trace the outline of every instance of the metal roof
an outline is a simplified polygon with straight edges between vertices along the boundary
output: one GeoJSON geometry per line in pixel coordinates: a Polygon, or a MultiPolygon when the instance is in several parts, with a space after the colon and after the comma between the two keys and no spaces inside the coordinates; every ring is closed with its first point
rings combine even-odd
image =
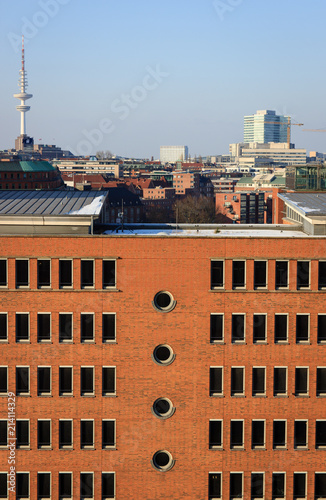
{"type": "Polygon", "coordinates": [[[6,172],[44,172],[53,171],[57,169],[52,166],[49,162],[40,160],[41,161],[0,161],[0,171],[6,172]]]}
{"type": "Polygon", "coordinates": [[[283,193],[278,195],[285,203],[302,214],[306,216],[326,216],[326,193],[299,193],[283,193]]]}

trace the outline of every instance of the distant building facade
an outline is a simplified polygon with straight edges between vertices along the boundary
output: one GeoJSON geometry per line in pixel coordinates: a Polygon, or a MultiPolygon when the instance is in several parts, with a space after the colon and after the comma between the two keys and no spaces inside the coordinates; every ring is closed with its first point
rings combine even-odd
{"type": "Polygon", "coordinates": [[[248,158],[252,160],[251,164],[253,164],[255,158],[258,159],[260,165],[265,164],[263,163],[270,165],[275,164],[284,166],[298,164],[302,165],[306,164],[306,149],[297,149],[290,145],[290,146],[285,142],[281,143],[273,142],[268,143],[248,142],[243,143],[234,143],[229,146],[230,153],[236,163],[243,163],[243,159],[248,158]]]}
{"type": "Polygon", "coordinates": [[[0,161],[0,189],[4,190],[17,189],[21,190],[26,189],[60,189],[64,187],[64,183],[59,170],[46,161],[0,161]]]}
{"type": "Polygon", "coordinates": [[[258,110],[255,114],[246,116],[244,118],[244,142],[258,142],[262,143],[275,142],[280,143],[287,142],[287,133],[289,118],[288,116],[276,115],[276,112],[271,110],[258,110]]]}
{"type": "Polygon", "coordinates": [[[188,158],[188,147],[186,146],[161,146],[160,149],[160,160],[162,164],[169,163],[174,163],[178,161],[186,161],[188,158]]]}

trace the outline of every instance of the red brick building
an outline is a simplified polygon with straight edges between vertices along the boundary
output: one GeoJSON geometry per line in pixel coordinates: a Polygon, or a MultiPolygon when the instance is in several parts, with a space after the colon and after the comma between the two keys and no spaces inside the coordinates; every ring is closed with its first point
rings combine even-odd
{"type": "Polygon", "coordinates": [[[6,190],[11,189],[27,190],[32,189],[47,189],[49,190],[63,188],[64,184],[59,170],[46,161],[10,161],[2,160],[0,163],[0,189],[6,190]]]}

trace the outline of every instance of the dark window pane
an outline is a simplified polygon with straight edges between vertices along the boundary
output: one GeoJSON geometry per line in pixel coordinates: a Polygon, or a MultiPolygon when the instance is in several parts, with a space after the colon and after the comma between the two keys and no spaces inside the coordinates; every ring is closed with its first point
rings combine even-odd
{"type": "Polygon", "coordinates": [[[8,339],[7,324],[7,314],[5,313],[0,313],[0,340],[6,340],[8,339]]]}
{"type": "Polygon", "coordinates": [[[16,394],[18,395],[22,394],[29,393],[29,368],[27,367],[16,367],[16,394]]]}
{"type": "Polygon", "coordinates": [[[296,448],[301,447],[305,447],[307,444],[307,423],[304,421],[295,421],[294,424],[294,447],[296,448]]]}
{"type": "Polygon", "coordinates": [[[17,420],[16,423],[16,439],[17,437],[16,444],[17,448],[22,447],[28,447],[30,443],[29,442],[29,422],[26,420],[17,420]]]}
{"type": "Polygon", "coordinates": [[[223,287],[224,283],[224,275],[223,271],[224,267],[224,262],[222,261],[211,261],[211,288],[223,287]]]}
{"type": "Polygon", "coordinates": [[[310,265],[309,261],[298,261],[297,264],[297,288],[306,288],[310,286],[310,275],[309,271],[310,269],[310,265]]]}
{"type": "Polygon", "coordinates": [[[17,473],[16,477],[17,481],[17,497],[21,497],[25,498],[29,497],[29,473],[17,473]]]}
{"type": "Polygon", "coordinates": [[[8,390],[8,368],[3,366],[1,367],[0,368],[0,393],[2,394],[6,394],[8,390]]]}
{"type": "Polygon", "coordinates": [[[218,341],[222,341],[223,339],[223,315],[219,314],[211,314],[210,317],[210,324],[211,342],[218,341]]]}
{"type": "Polygon", "coordinates": [[[92,498],[93,496],[93,474],[91,473],[81,473],[80,476],[80,494],[85,498],[92,498]]]}
{"type": "Polygon", "coordinates": [[[102,370],[102,391],[103,395],[107,395],[116,393],[115,392],[115,368],[113,367],[103,367],[102,370]]]}
{"type": "Polygon", "coordinates": [[[295,371],[295,395],[298,396],[308,394],[308,369],[306,368],[296,368],[295,371]]]}
{"type": "Polygon", "coordinates": [[[49,367],[38,367],[38,395],[50,394],[51,392],[51,368],[49,367]]]}
{"type": "Polygon", "coordinates": [[[324,342],[326,342],[326,315],[318,315],[318,341],[319,343],[324,342]]]}
{"type": "Polygon", "coordinates": [[[65,447],[71,447],[72,445],[72,421],[70,420],[60,420],[59,423],[59,446],[60,448],[65,447]]]}
{"type": "Polygon", "coordinates": [[[59,260],[59,286],[62,287],[68,286],[72,286],[72,261],[70,260],[59,260]]]}
{"type": "Polygon", "coordinates": [[[245,335],[244,330],[245,332],[245,316],[242,314],[233,314],[232,317],[232,342],[239,342],[244,341],[245,335]]]}
{"type": "Polygon", "coordinates": [[[325,288],[326,286],[326,261],[320,261],[319,264],[319,270],[318,274],[319,280],[319,288],[325,288]]]}
{"type": "Polygon", "coordinates": [[[39,419],[37,427],[38,442],[38,446],[39,448],[44,447],[49,447],[51,444],[51,435],[50,437],[51,431],[50,433],[51,424],[49,420],[45,420],[41,421],[39,419]]]}
{"type": "Polygon", "coordinates": [[[115,287],[116,285],[116,281],[115,270],[116,264],[115,260],[103,260],[103,270],[102,268],[103,274],[103,288],[111,287],[115,287]]]}
{"type": "Polygon", "coordinates": [[[254,261],[254,287],[257,288],[262,287],[266,287],[267,282],[266,281],[266,261],[254,261]]]}
{"type": "Polygon", "coordinates": [[[232,500],[236,498],[242,498],[243,493],[242,492],[242,474],[240,473],[230,473],[230,499],[232,500]]]}
{"type": "Polygon", "coordinates": [[[82,420],[80,423],[80,427],[81,437],[80,436],[81,442],[81,448],[88,447],[93,447],[94,445],[93,431],[94,429],[94,422],[89,420],[85,421],[82,420]]]}
{"type": "Polygon", "coordinates": [[[16,314],[16,340],[17,342],[27,340],[29,340],[29,316],[30,315],[22,313],[24,314],[17,313],[19,314],[16,314]]]}
{"type": "Polygon", "coordinates": [[[325,396],[326,394],[326,368],[317,368],[317,396],[325,396]]]}
{"type": "Polygon", "coordinates": [[[212,498],[220,498],[221,496],[221,474],[219,473],[210,473],[209,476],[209,497],[212,498]]]}
{"type": "Polygon", "coordinates": [[[1,472],[0,475],[0,498],[8,499],[8,494],[7,481],[8,481],[6,472],[1,472]]]}
{"type": "Polygon", "coordinates": [[[286,261],[276,261],[276,288],[288,287],[288,262],[286,261]]]}
{"type": "Polygon", "coordinates": [[[81,314],[81,342],[93,341],[94,339],[94,315],[92,314],[81,314]]]}
{"type": "Polygon", "coordinates": [[[251,494],[252,498],[263,498],[264,490],[264,475],[261,473],[252,473],[251,476],[251,494]]]}
{"type": "Polygon", "coordinates": [[[28,260],[16,260],[16,287],[24,286],[28,286],[29,284],[29,275],[28,277],[29,271],[28,273],[29,265],[28,266],[29,262],[28,260]]]}
{"type": "Polygon", "coordinates": [[[60,367],[59,370],[59,382],[60,386],[59,391],[61,395],[66,394],[71,394],[72,392],[72,368],[70,367],[60,367]]]}
{"type": "Polygon", "coordinates": [[[287,315],[283,315],[279,314],[275,316],[275,326],[274,335],[275,343],[282,342],[286,342],[288,339],[288,326],[287,328],[288,322],[287,315]]]}
{"type": "Polygon", "coordinates": [[[62,342],[68,341],[72,340],[72,314],[68,313],[66,314],[60,314],[59,317],[59,341],[62,342]]]}
{"type": "Polygon", "coordinates": [[[243,445],[243,421],[231,421],[230,432],[230,444],[231,448],[236,447],[242,447],[243,445]]]}
{"type": "Polygon", "coordinates": [[[235,288],[240,287],[244,287],[245,285],[245,261],[233,261],[233,276],[232,274],[233,280],[233,287],[235,288]]]}
{"type": "Polygon", "coordinates": [[[84,395],[93,394],[94,390],[94,371],[92,367],[82,367],[81,370],[81,395],[84,395]]]}
{"type": "Polygon", "coordinates": [[[90,260],[82,260],[81,263],[81,287],[93,286],[94,284],[94,262],[90,260]]]}
{"type": "Polygon", "coordinates": [[[242,368],[231,368],[231,396],[244,394],[244,369],[242,368]]]}
{"type": "Polygon", "coordinates": [[[37,478],[38,497],[41,498],[49,498],[51,497],[50,493],[51,489],[51,477],[50,473],[38,473],[37,478]]]}
{"type": "Polygon", "coordinates": [[[265,394],[265,368],[253,368],[253,372],[252,373],[253,377],[252,382],[252,393],[254,396],[257,395],[261,395],[265,394]]]}
{"type": "Polygon", "coordinates": [[[51,282],[50,271],[50,260],[39,260],[38,259],[37,264],[38,288],[39,287],[46,286],[50,286],[51,282]]]}
{"type": "Polygon", "coordinates": [[[273,498],[277,497],[282,498],[285,496],[285,477],[284,473],[273,473],[272,478],[272,494],[273,498]]]}
{"type": "Polygon", "coordinates": [[[273,424],[273,448],[280,448],[285,447],[286,443],[286,422],[285,420],[281,420],[279,421],[274,421],[273,424]]]}
{"type": "Polygon", "coordinates": [[[217,447],[221,447],[222,445],[222,422],[220,421],[215,421],[213,420],[209,422],[209,447],[212,448],[217,447]]]}
{"type": "Polygon", "coordinates": [[[253,342],[261,342],[266,341],[266,316],[264,315],[255,314],[253,317],[253,342]]]}
{"type": "Polygon", "coordinates": [[[51,339],[51,315],[49,314],[39,313],[37,316],[38,339],[38,342],[46,341],[50,341],[51,339]]]}
{"type": "Polygon", "coordinates": [[[322,421],[316,421],[316,448],[322,447],[326,447],[326,420],[322,421]]]}
{"type": "Polygon", "coordinates": [[[7,445],[7,421],[5,420],[0,420],[0,446],[2,447],[6,447],[7,445]]]}
{"type": "Polygon", "coordinates": [[[263,421],[252,421],[252,448],[260,447],[264,447],[265,445],[265,422],[263,421]]]}
{"type": "Polygon", "coordinates": [[[287,393],[286,374],[286,368],[274,368],[274,395],[280,395],[285,394],[287,393]]]}
{"type": "Polygon", "coordinates": [[[114,474],[115,473],[102,473],[102,497],[105,498],[114,498],[115,496],[114,474]]]}
{"type": "Polygon", "coordinates": [[[116,315],[114,314],[104,313],[102,316],[102,338],[103,342],[112,341],[116,340],[116,315]]]}
{"type": "Polygon", "coordinates": [[[296,343],[305,342],[309,340],[309,315],[301,314],[296,316],[296,343]]]}
{"type": "Polygon", "coordinates": [[[222,386],[222,368],[220,367],[213,367],[215,368],[210,368],[210,395],[222,394],[223,389],[222,386]]]}
{"type": "Polygon", "coordinates": [[[326,498],[326,473],[316,473],[315,476],[315,498],[317,499],[322,498],[326,498]]]}
{"type": "Polygon", "coordinates": [[[115,444],[115,421],[111,420],[111,421],[107,420],[103,420],[102,423],[102,447],[104,448],[109,447],[113,447],[115,444]]]}
{"type": "Polygon", "coordinates": [[[1,259],[0,262],[0,286],[6,286],[7,284],[7,261],[3,259],[1,259]]]}
{"type": "Polygon", "coordinates": [[[294,473],[293,478],[293,491],[294,497],[299,498],[305,498],[306,496],[306,474],[304,473],[294,473]]]}
{"type": "Polygon", "coordinates": [[[72,478],[71,473],[59,473],[59,494],[60,500],[66,498],[71,498],[72,496],[72,478]]]}

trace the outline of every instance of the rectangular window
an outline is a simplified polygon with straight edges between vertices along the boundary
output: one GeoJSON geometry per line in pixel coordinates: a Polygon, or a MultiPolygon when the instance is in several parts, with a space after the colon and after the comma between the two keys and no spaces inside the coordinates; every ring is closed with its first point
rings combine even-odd
{"type": "Polygon", "coordinates": [[[281,472],[276,472],[272,474],[272,500],[285,500],[285,473],[281,472]]]}
{"type": "Polygon", "coordinates": [[[326,315],[324,314],[318,314],[318,322],[317,339],[318,343],[326,343],[326,315]]]}
{"type": "Polygon", "coordinates": [[[276,261],[276,270],[275,283],[276,289],[283,288],[287,288],[288,286],[288,261],[276,261]]]}
{"type": "Polygon", "coordinates": [[[263,420],[253,420],[252,423],[252,449],[261,449],[265,448],[265,421],[263,420]]]}
{"type": "Polygon", "coordinates": [[[72,279],[72,260],[61,260],[60,258],[59,263],[59,287],[62,288],[68,287],[72,287],[73,282],[72,279]]]}
{"type": "Polygon", "coordinates": [[[265,261],[254,261],[254,287],[255,289],[262,288],[266,288],[267,284],[267,262],[265,261]]]}
{"type": "Polygon", "coordinates": [[[66,342],[71,342],[73,339],[73,334],[72,325],[73,315],[70,313],[60,313],[59,316],[59,342],[63,343],[66,342]]]}
{"type": "Polygon", "coordinates": [[[315,445],[316,449],[322,448],[326,448],[326,420],[317,420],[316,423],[315,441],[315,445]]]}
{"type": "Polygon", "coordinates": [[[223,393],[223,367],[210,367],[210,396],[222,395],[223,393]]]}
{"type": "Polygon", "coordinates": [[[306,448],[307,446],[307,421],[303,420],[296,420],[294,423],[294,447],[295,449],[306,448]]]}
{"type": "Polygon", "coordinates": [[[212,262],[211,260],[211,289],[219,288],[223,288],[224,286],[224,261],[213,260],[212,262]]]}
{"type": "Polygon", "coordinates": [[[321,368],[317,368],[317,396],[326,396],[326,368],[324,367],[319,367],[321,368]]]}
{"type": "Polygon", "coordinates": [[[115,474],[111,472],[102,472],[102,500],[106,500],[115,498],[115,474]]]}
{"type": "Polygon", "coordinates": [[[232,314],[232,343],[243,342],[245,341],[245,315],[243,314],[232,314]]]}
{"type": "Polygon", "coordinates": [[[93,473],[91,472],[81,472],[80,475],[80,492],[81,500],[86,499],[93,498],[93,473]]]}
{"type": "Polygon", "coordinates": [[[81,326],[80,324],[81,332],[81,342],[84,343],[90,342],[94,342],[94,314],[90,313],[82,313],[81,316],[81,326]]]}
{"type": "Polygon", "coordinates": [[[59,420],[59,448],[62,449],[66,449],[72,448],[73,444],[73,420],[59,420]]]}
{"type": "Polygon", "coordinates": [[[287,395],[287,368],[285,367],[274,367],[274,396],[283,396],[287,395]]]}
{"type": "Polygon", "coordinates": [[[221,448],[222,446],[222,420],[210,420],[209,423],[209,448],[212,449],[221,448]]]}
{"type": "Polygon", "coordinates": [[[104,289],[109,288],[115,287],[116,285],[116,261],[114,260],[103,260],[102,269],[103,287],[104,289]]]}
{"type": "Polygon", "coordinates": [[[40,471],[37,475],[37,488],[38,500],[42,500],[44,499],[51,498],[51,474],[49,473],[40,473],[40,471]]]}
{"type": "Polygon", "coordinates": [[[300,289],[305,288],[309,288],[310,286],[310,262],[308,261],[297,261],[297,288],[300,289]]]}
{"type": "Polygon", "coordinates": [[[321,289],[326,288],[326,261],[319,261],[318,279],[318,283],[319,289],[321,289]]]}
{"type": "Polygon", "coordinates": [[[307,314],[297,314],[296,317],[296,343],[304,343],[309,342],[309,315],[307,314]]]}
{"type": "Polygon", "coordinates": [[[8,438],[7,440],[8,431],[7,420],[0,420],[0,448],[7,448],[8,438]]]}
{"type": "Polygon", "coordinates": [[[326,497],[326,472],[320,473],[315,472],[315,499],[318,500],[325,499],[326,497]]]}
{"type": "Polygon", "coordinates": [[[306,473],[294,473],[293,476],[293,497],[295,500],[300,499],[305,499],[306,497],[306,473]]]}
{"type": "Polygon", "coordinates": [[[304,396],[308,395],[308,368],[302,367],[296,367],[295,370],[295,395],[298,396],[304,396]]]}
{"type": "Polygon", "coordinates": [[[244,442],[243,423],[245,423],[241,420],[231,420],[230,425],[230,448],[232,449],[239,448],[243,448],[244,446],[244,442]]]}
{"type": "Polygon", "coordinates": [[[104,449],[111,448],[115,448],[115,420],[102,420],[102,448],[104,449]]]}
{"type": "Polygon", "coordinates": [[[7,472],[0,472],[0,499],[8,499],[8,483],[7,472]]]}
{"type": "Polygon", "coordinates": [[[94,421],[92,420],[81,420],[80,423],[80,445],[82,449],[90,448],[94,448],[94,421]]]}
{"type": "Polygon", "coordinates": [[[244,368],[242,367],[232,367],[231,370],[231,396],[243,396],[244,394],[244,368]]]}
{"type": "Polygon", "coordinates": [[[93,396],[94,394],[94,367],[81,367],[81,396],[93,396]]]}
{"type": "Polygon", "coordinates": [[[116,391],[116,368],[114,367],[102,367],[102,395],[105,396],[111,395],[115,395],[116,391]]]}
{"type": "Polygon", "coordinates": [[[112,342],[116,341],[116,314],[114,313],[103,313],[102,316],[102,341],[103,343],[112,342]]]}
{"type": "Polygon", "coordinates": [[[51,420],[38,420],[37,425],[37,433],[38,445],[38,449],[47,448],[51,448],[51,420]]]}
{"type": "Polygon", "coordinates": [[[8,332],[7,317],[7,313],[0,313],[0,341],[7,341],[8,339],[8,332]]]}
{"type": "Polygon", "coordinates": [[[264,473],[252,473],[251,476],[251,500],[257,500],[264,499],[264,473]]]}
{"type": "Polygon", "coordinates": [[[18,396],[25,395],[29,395],[29,367],[25,366],[17,366],[16,369],[16,395],[18,396]]]}
{"type": "Polygon", "coordinates": [[[230,500],[241,499],[243,499],[243,474],[241,473],[232,473],[231,471],[230,476],[230,500]]]}
{"type": "Polygon", "coordinates": [[[236,289],[237,288],[244,288],[245,286],[245,261],[233,261],[232,283],[232,287],[236,289]]]}
{"type": "Polygon", "coordinates": [[[211,314],[210,317],[210,339],[211,343],[220,342],[222,342],[224,337],[224,315],[222,314],[211,314]]]}
{"type": "Polygon", "coordinates": [[[90,260],[81,260],[81,288],[89,287],[93,287],[94,285],[94,261],[90,260]]]}
{"type": "Polygon", "coordinates": [[[72,473],[70,472],[60,472],[59,475],[59,500],[70,499],[72,498],[72,473]]]}
{"type": "Polygon", "coordinates": [[[30,425],[29,424],[29,420],[16,420],[16,447],[19,448],[29,448],[30,444],[30,433],[29,429],[30,425]]]}
{"type": "Polygon", "coordinates": [[[27,313],[16,313],[16,342],[28,342],[29,340],[29,314],[27,313]]]}
{"type": "Polygon", "coordinates": [[[51,367],[38,367],[37,370],[38,396],[42,396],[51,395],[51,367]]]}
{"type": "Polygon", "coordinates": [[[266,385],[265,381],[266,377],[266,368],[264,367],[253,367],[252,376],[252,395],[255,396],[264,396],[266,393],[266,385]]]}
{"type": "Polygon", "coordinates": [[[288,315],[286,314],[275,314],[274,338],[274,343],[283,343],[288,341],[288,315]]]}
{"type": "Polygon", "coordinates": [[[7,395],[8,389],[8,367],[6,366],[0,366],[0,395],[7,395]]]}
{"type": "Polygon", "coordinates": [[[59,367],[59,395],[62,396],[72,395],[73,393],[73,368],[71,367],[59,367]]]}
{"type": "Polygon", "coordinates": [[[256,343],[266,342],[266,315],[264,314],[254,314],[253,319],[253,342],[256,343]]]}
{"type": "Polygon", "coordinates": [[[28,287],[29,285],[29,261],[26,259],[22,260],[16,260],[16,288],[24,287],[28,287]]]}
{"type": "Polygon", "coordinates": [[[222,474],[219,472],[212,472],[214,473],[209,473],[209,500],[220,500],[222,497],[222,474]]]}
{"type": "Polygon", "coordinates": [[[28,499],[29,497],[29,473],[27,472],[17,472],[16,477],[16,498],[18,499],[22,498],[23,499],[28,499]]]}
{"type": "Polygon", "coordinates": [[[47,313],[38,313],[37,316],[37,328],[38,342],[50,342],[51,340],[51,314],[47,313]]]}
{"type": "Polygon", "coordinates": [[[273,423],[273,449],[279,449],[286,448],[286,420],[274,420],[273,423]]]}
{"type": "Polygon", "coordinates": [[[0,286],[4,286],[3,287],[7,286],[7,260],[5,259],[0,259],[0,286]]]}
{"type": "Polygon", "coordinates": [[[49,287],[51,286],[51,261],[49,260],[38,260],[37,263],[37,280],[38,288],[49,287]]]}

